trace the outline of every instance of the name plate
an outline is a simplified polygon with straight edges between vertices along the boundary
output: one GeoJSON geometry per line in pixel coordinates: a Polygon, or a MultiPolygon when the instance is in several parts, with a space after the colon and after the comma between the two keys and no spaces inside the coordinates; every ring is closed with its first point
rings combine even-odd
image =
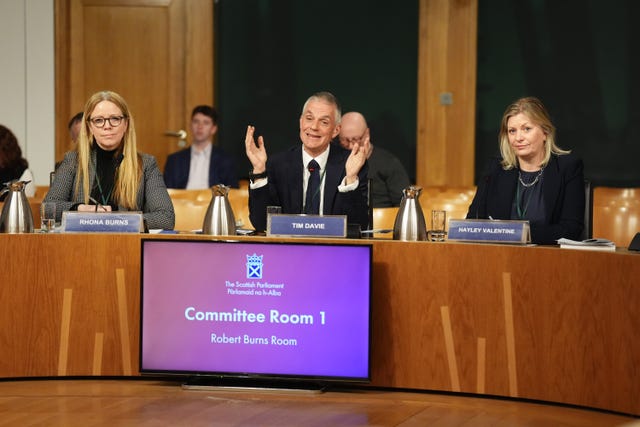
{"type": "Polygon", "coordinates": [[[347,228],[346,215],[301,215],[279,214],[269,214],[267,218],[267,236],[285,236],[289,237],[293,236],[306,237],[346,237],[347,228]]]}
{"type": "Polygon", "coordinates": [[[100,232],[123,233],[139,233],[144,231],[142,212],[82,212],[67,211],[63,212],[61,228],[61,232],[100,232]]]}
{"type": "Polygon", "coordinates": [[[450,219],[449,224],[448,239],[451,240],[499,243],[516,243],[525,244],[531,242],[530,233],[529,221],[505,220],[494,220],[472,219],[458,220],[450,219]]]}

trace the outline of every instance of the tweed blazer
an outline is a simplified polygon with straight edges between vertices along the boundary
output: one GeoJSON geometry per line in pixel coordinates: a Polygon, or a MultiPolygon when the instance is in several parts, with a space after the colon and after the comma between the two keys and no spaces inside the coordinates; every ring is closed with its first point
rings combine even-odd
{"type": "MultiPolygon", "coordinates": [[[[136,201],[138,210],[143,212],[143,217],[149,229],[173,229],[175,222],[175,215],[173,205],[165,186],[164,180],[154,157],[147,154],[139,153],[142,163],[142,178],[137,193],[136,201]]],[[[75,193],[78,163],[78,157],[77,152],[71,151],[66,153],[63,161],[56,170],[54,180],[43,201],[56,202],[56,220],[61,221],[62,212],[71,210],[73,206],[84,202],[84,193],[82,187],[75,193]]],[[[95,167],[89,166],[90,186],[93,187],[95,178],[95,167]]],[[[96,164],[96,153],[93,149],[91,153],[92,158],[91,165],[96,164]]],[[[118,210],[127,210],[119,205],[118,210]]]]}
{"type": "MultiPolygon", "coordinates": [[[[266,207],[270,205],[281,206],[284,214],[300,214],[303,210],[303,174],[302,143],[288,150],[269,157],[267,164],[268,184],[263,187],[250,190],[249,195],[250,219],[255,229],[261,231],[266,229],[266,207]]],[[[331,143],[326,168],[323,203],[323,214],[330,215],[347,215],[347,223],[352,224],[360,224],[363,229],[367,227],[368,223],[367,192],[367,182],[368,164],[364,164],[359,173],[359,185],[355,190],[342,193],[337,190],[345,175],[345,164],[351,152],[331,143]]]]}
{"type": "MultiPolygon", "coordinates": [[[[579,239],[584,226],[585,204],[585,193],[583,167],[583,161],[571,153],[566,155],[552,155],[549,162],[545,168],[542,183],[542,188],[545,210],[545,218],[543,222],[534,222],[530,224],[532,242],[539,244],[556,244],[556,240],[562,238],[579,239]]],[[[487,172],[480,181],[475,195],[468,212],[467,218],[494,219],[510,219],[518,181],[518,169],[503,170],[498,157],[491,161],[487,172]]]]}

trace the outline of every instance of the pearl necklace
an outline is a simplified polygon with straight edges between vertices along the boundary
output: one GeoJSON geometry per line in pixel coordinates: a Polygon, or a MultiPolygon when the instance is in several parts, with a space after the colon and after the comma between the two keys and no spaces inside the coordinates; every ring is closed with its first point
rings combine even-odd
{"type": "Polygon", "coordinates": [[[543,172],[544,168],[541,168],[538,174],[535,178],[531,183],[525,183],[522,178],[521,172],[520,170],[518,171],[519,177],[519,181],[522,186],[526,188],[529,188],[535,185],[539,180],[543,172]]]}

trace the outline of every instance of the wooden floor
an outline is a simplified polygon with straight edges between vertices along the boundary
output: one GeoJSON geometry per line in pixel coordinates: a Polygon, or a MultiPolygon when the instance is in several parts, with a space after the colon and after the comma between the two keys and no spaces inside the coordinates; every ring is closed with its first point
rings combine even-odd
{"type": "Polygon", "coordinates": [[[631,426],[635,419],[613,414],[560,406],[495,399],[398,391],[358,390],[338,390],[321,393],[238,391],[184,390],[179,383],[144,380],[132,380],[56,379],[47,380],[0,381],[0,426],[239,426],[438,426],[442,427],[459,426],[559,427],[568,426],[631,426]]]}

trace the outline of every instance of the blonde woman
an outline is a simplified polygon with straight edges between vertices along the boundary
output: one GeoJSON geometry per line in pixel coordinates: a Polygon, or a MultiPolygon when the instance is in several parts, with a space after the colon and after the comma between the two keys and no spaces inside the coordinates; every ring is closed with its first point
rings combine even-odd
{"type": "Polygon", "coordinates": [[[493,160],[488,167],[488,171],[480,180],[476,194],[466,218],[529,220],[532,242],[539,244],[556,244],[556,240],[562,238],[579,239],[584,227],[585,199],[583,161],[569,152],[558,147],[555,141],[555,129],[544,106],[536,97],[526,97],[516,101],[508,107],[503,115],[499,137],[501,158],[493,160]]]}
{"type": "Polygon", "coordinates": [[[71,210],[84,211],[142,211],[144,220],[149,229],[173,229],[175,220],[173,205],[166,189],[162,175],[153,156],[137,152],[134,121],[125,100],[115,92],[101,91],[91,96],[85,105],[82,125],[75,150],[65,154],[64,159],[56,171],[55,178],[44,200],[56,202],[57,221],[61,220],[62,212],[71,210]]]}

